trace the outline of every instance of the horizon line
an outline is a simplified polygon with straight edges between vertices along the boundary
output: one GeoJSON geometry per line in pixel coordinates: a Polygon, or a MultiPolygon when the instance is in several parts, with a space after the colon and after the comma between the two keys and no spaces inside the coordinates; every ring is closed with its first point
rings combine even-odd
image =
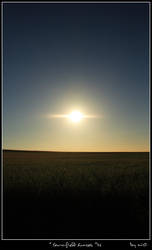
{"type": "Polygon", "coordinates": [[[2,151],[15,151],[30,152],[47,152],[54,153],[52,152],[56,153],[54,152],[61,153],[150,153],[150,151],[70,151],[54,150],[38,150],[30,149],[32,150],[28,149],[2,149],[2,151]]]}

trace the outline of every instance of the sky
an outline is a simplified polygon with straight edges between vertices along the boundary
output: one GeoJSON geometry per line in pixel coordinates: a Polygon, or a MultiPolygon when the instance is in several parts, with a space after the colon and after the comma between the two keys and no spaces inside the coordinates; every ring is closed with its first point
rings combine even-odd
{"type": "Polygon", "coordinates": [[[3,3],[3,149],[10,149],[72,151],[94,151],[105,152],[110,151],[114,152],[125,151],[149,151],[149,3],[3,3]],[[74,110],[78,110],[83,114],[97,116],[93,118],[84,118],[78,123],[72,123],[68,118],[54,118],[50,115],[61,114],[68,114],[74,110]]]}

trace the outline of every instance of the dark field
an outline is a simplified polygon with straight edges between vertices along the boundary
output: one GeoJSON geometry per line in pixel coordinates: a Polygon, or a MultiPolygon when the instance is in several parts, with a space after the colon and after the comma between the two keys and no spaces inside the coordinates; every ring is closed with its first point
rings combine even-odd
{"type": "Polygon", "coordinates": [[[136,239],[144,239],[149,238],[148,232],[149,226],[148,210],[149,204],[149,153],[73,153],[49,152],[3,151],[3,158],[4,184],[4,238],[39,239],[136,239]]]}

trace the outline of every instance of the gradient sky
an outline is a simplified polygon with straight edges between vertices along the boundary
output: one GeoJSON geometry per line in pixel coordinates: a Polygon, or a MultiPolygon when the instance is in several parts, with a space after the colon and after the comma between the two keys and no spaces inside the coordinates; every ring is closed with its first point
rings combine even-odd
{"type": "Polygon", "coordinates": [[[149,151],[149,3],[138,3],[134,4],[128,3],[97,3],[65,3],[61,4],[45,3],[26,4],[20,3],[4,3],[3,8],[3,135],[3,149],[51,150],[76,151],[149,151]],[[66,114],[77,108],[84,114],[98,115],[102,118],[83,119],[79,124],[74,124],[65,119],[48,119],[49,114],[66,114]]]}

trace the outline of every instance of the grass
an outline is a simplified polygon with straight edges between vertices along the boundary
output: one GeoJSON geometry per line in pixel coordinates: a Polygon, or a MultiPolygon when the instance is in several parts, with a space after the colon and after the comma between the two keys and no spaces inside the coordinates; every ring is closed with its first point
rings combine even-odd
{"type": "Polygon", "coordinates": [[[149,153],[73,153],[51,152],[4,151],[3,155],[4,169],[4,237],[9,238],[39,238],[60,239],[69,238],[96,239],[129,238],[136,239],[148,238],[148,213],[149,165],[149,153]]]}

